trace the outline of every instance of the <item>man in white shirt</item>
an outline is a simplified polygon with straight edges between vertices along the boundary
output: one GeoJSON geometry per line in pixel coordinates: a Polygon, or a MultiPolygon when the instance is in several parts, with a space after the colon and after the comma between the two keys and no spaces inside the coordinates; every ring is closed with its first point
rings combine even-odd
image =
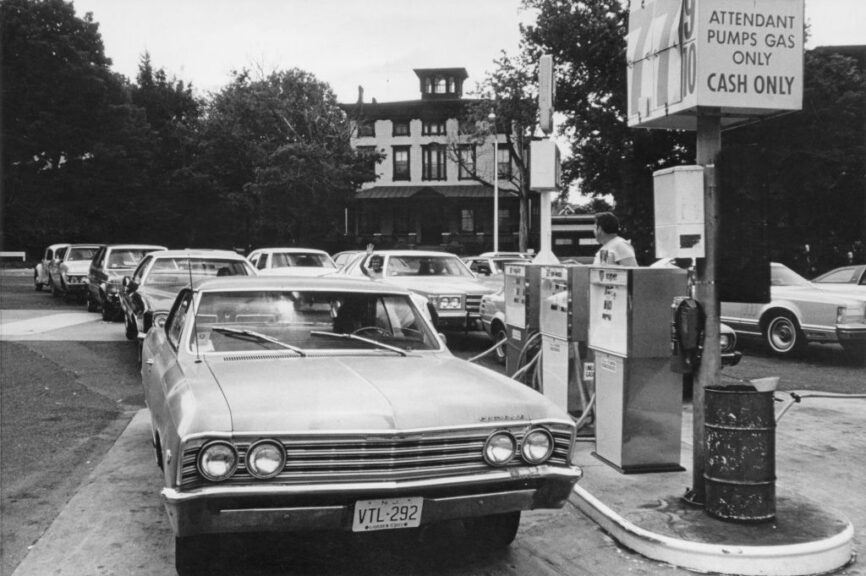
{"type": "Polygon", "coordinates": [[[595,215],[595,236],[601,247],[596,254],[594,260],[593,265],[608,265],[637,266],[634,249],[628,241],[618,235],[619,229],[619,221],[612,212],[603,212],[595,215]]]}

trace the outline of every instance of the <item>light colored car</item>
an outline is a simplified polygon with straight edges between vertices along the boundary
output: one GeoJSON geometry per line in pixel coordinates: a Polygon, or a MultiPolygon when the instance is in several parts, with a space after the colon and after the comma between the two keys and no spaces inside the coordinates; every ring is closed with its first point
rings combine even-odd
{"type": "Polygon", "coordinates": [[[100,246],[96,244],[70,244],[65,250],[60,257],[55,259],[49,266],[50,284],[51,291],[53,296],[62,296],[66,299],[77,298],[82,298],[86,295],[87,286],[86,281],[91,261],[100,246]]]}
{"type": "MultiPolygon", "coordinates": [[[[505,297],[504,299],[504,289],[495,293],[483,296],[481,302],[481,321],[485,331],[490,337],[493,343],[502,342],[506,337],[505,297]]],[[[735,331],[728,325],[720,323],[720,341],[722,360],[722,365],[735,365],[741,360],[741,353],[736,350],[737,340],[735,331]]],[[[496,360],[501,364],[506,364],[506,349],[504,344],[494,350],[496,360]]]]}
{"type": "Polygon", "coordinates": [[[866,265],[861,265],[857,266],[846,266],[835,269],[818,276],[811,281],[824,289],[834,290],[838,291],[858,293],[866,295],[866,265]]]}
{"type": "Polygon", "coordinates": [[[781,356],[793,355],[809,342],[826,343],[839,343],[852,358],[862,360],[866,355],[866,297],[827,289],[808,281],[781,263],[771,263],[770,303],[761,304],[721,302],[721,319],[741,334],[760,335],[771,352],[781,356]]]}
{"type": "Polygon", "coordinates": [[[490,547],[506,546],[515,538],[522,510],[562,507],[582,473],[574,463],[575,425],[570,416],[540,394],[500,374],[451,355],[405,290],[379,283],[338,278],[260,277],[252,279],[222,278],[181,290],[162,329],[151,329],[143,343],[142,385],[150,414],[157,461],[163,470],[162,497],[175,538],[177,572],[209,573],[213,553],[208,552],[213,534],[251,531],[343,530],[357,532],[409,529],[453,519],[466,523],[469,536],[490,547]]]}
{"type": "Polygon", "coordinates": [[[126,337],[131,340],[142,337],[155,325],[161,327],[177,294],[185,286],[196,285],[207,279],[218,276],[253,276],[257,274],[248,260],[233,251],[213,250],[167,250],[148,253],[143,257],[131,276],[125,276],[122,282],[121,301],[126,337]]]}
{"type": "Polygon", "coordinates": [[[41,291],[46,286],[51,287],[50,267],[53,261],[60,259],[69,245],[68,243],[59,243],[50,245],[46,248],[41,259],[34,268],[34,286],[36,291],[41,291]]]}
{"type": "Polygon", "coordinates": [[[102,245],[92,260],[88,271],[86,300],[87,304],[87,310],[91,312],[101,312],[103,320],[112,321],[119,318],[122,314],[120,299],[123,277],[131,274],[145,255],[151,252],[168,250],[165,246],[153,245],[127,244],[102,245]]]}
{"type": "Polygon", "coordinates": [[[248,255],[248,259],[257,270],[259,275],[321,276],[335,272],[337,267],[333,260],[327,252],[321,250],[304,248],[266,248],[255,250],[248,255]]]}
{"type": "Polygon", "coordinates": [[[530,262],[532,257],[531,255],[518,252],[489,252],[476,256],[464,257],[463,260],[474,274],[485,284],[498,290],[504,286],[504,270],[506,265],[517,263],[523,263],[530,262]]]}
{"type": "Polygon", "coordinates": [[[429,302],[432,315],[438,327],[452,329],[482,329],[480,322],[480,304],[482,296],[494,292],[495,288],[485,285],[474,275],[460,258],[453,254],[439,251],[385,250],[361,253],[343,267],[337,274],[355,278],[367,278],[400,286],[426,298],[429,302]]]}

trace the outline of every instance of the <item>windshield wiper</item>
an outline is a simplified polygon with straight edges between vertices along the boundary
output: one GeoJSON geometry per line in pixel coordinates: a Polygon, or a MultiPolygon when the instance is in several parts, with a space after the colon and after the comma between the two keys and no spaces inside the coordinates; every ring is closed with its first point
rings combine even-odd
{"type": "Polygon", "coordinates": [[[342,339],[347,339],[364,342],[378,347],[384,349],[395,352],[403,356],[408,356],[408,353],[404,350],[398,347],[387,344],[371,339],[352,334],[344,334],[322,331],[310,331],[310,335],[330,337],[342,339]]]}
{"type": "Polygon", "coordinates": [[[303,357],[307,355],[303,350],[274,338],[261,333],[245,329],[239,329],[221,326],[213,326],[212,330],[225,335],[240,337],[245,337],[253,340],[257,342],[265,342],[272,343],[294,352],[303,357]]]}

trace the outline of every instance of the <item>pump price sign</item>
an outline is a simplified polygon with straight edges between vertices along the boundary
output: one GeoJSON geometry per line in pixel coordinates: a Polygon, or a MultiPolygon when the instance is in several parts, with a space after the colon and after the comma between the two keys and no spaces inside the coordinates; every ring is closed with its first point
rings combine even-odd
{"type": "Polygon", "coordinates": [[[606,268],[593,268],[590,273],[589,322],[588,347],[626,357],[628,348],[628,269],[606,268]]]}
{"type": "Polygon", "coordinates": [[[645,0],[632,3],[627,40],[628,91],[628,125],[634,127],[680,129],[695,129],[697,107],[720,108],[723,125],[732,125],[756,116],[763,116],[786,110],[802,109],[804,33],[804,0],[645,0]]]}

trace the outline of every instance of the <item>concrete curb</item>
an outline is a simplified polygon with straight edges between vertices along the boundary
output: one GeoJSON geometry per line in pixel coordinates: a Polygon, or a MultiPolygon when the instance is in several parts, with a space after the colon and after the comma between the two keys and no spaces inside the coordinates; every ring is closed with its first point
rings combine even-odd
{"type": "Polygon", "coordinates": [[[854,528],[849,520],[843,531],[829,538],[799,544],[768,546],[752,546],[722,545],[684,540],[654,533],[638,526],[623,518],[577,484],[574,489],[576,507],[624,546],[648,558],[699,572],[710,572],[748,576],[806,576],[831,572],[845,566],[856,557],[853,547],[854,528]]]}

